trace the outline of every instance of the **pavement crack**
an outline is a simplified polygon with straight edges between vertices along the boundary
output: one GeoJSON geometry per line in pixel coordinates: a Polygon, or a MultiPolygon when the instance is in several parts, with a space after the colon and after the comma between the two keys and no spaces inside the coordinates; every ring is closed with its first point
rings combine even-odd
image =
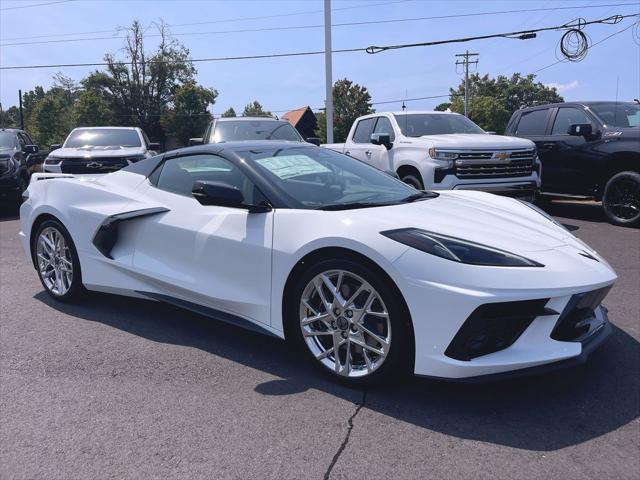
{"type": "Polygon", "coordinates": [[[324,475],[323,480],[328,480],[330,476],[331,472],[348,444],[350,436],[354,426],[353,422],[355,418],[366,403],[367,392],[363,390],[362,395],[362,399],[360,403],[356,403],[357,406],[354,412],[348,420],[348,425],[346,433],[344,438],[340,446],[337,451],[334,455],[330,464],[324,475]]]}

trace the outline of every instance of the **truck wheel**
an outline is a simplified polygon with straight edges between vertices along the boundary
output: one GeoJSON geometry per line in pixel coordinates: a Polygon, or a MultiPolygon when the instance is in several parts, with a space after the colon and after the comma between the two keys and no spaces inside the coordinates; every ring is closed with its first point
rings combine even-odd
{"type": "Polygon", "coordinates": [[[628,171],[615,174],[606,184],[602,201],[603,208],[606,215],[612,224],[622,226],[636,226],[640,225],[640,173],[628,171]]]}
{"type": "Polygon", "coordinates": [[[404,174],[406,175],[401,175],[400,177],[403,182],[408,184],[412,186],[418,190],[423,190],[424,186],[421,179],[419,175],[413,174],[404,174]]]}

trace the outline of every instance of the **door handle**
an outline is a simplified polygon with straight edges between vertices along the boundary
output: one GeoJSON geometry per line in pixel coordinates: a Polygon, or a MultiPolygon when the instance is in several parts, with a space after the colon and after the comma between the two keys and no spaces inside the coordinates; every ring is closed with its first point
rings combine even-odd
{"type": "Polygon", "coordinates": [[[367,150],[366,152],[365,150],[365,155],[368,157],[370,157],[372,153],[371,151],[367,150]]]}
{"type": "Polygon", "coordinates": [[[556,148],[556,144],[554,143],[544,143],[543,142],[542,147],[549,150],[552,150],[556,148]]]}

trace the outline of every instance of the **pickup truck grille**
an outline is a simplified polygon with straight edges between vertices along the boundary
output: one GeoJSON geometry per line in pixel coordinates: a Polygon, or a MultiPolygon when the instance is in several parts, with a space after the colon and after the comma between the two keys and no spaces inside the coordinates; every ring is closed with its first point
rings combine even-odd
{"type": "Polygon", "coordinates": [[[456,177],[463,179],[504,178],[527,176],[531,176],[533,170],[534,154],[534,150],[530,150],[510,152],[460,152],[456,161],[456,177]]]}
{"type": "Polygon", "coordinates": [[[75,158],[63,158],[61,165],[61,173],[80,174],[94,174],[109,173],[121,169],[129,164],[125,157],[110,157],[102,158],[98,157],[94,158],[79,157],[75,158]]]}

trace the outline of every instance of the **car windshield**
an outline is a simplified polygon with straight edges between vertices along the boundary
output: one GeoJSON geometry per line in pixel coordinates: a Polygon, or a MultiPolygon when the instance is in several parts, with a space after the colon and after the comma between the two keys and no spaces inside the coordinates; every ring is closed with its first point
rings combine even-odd
{"type": "Polygon", "coordinates": [[[269,140],[302,141],[301,137],[290,123],[282,121],[266,120],[255,120],[217,121],[212,137],[212,142],[217,143],[235,141],[269,140]]]}
{"type": "Polygon", "coordinates": [[[98,147],[112,147],[116,148],[123,147],[141,147],[141,142],[137,131],[132,129],[125,129],[105,128],[103,129],[78,129],[73,131],[67,139],[64,145],[65,148],[98,147]]]}
{"type": "Polygon", "coordinates": [[[606,126],[619,127],[640,127],[640,105],[634,104],[619,104],[611,103],[609,104],[600,104],[590,105],[589,107],[602,121],[606,126]]]}
{"type": "Polygon", "coordinates": [[[16,147],[16,134],[11,132],[0,132],[0,149],[11,149],[16,147]]]}
{"type": "Polygon", "coordinates": [[[275,188],[293,204],[295,208],[337,210],[390,205],[430,198],[437,195],[418,191],[389,175],[361,162],[331,150],[315,147],[294,147],[296,148],[256,149],[239,153],[244,159],[253,163],[259,171],[263,172],[275,188]]]}
{"type": "Polygon", "coordinates": [[[460,134],[482,134],[485,132],[469,119],[461,115],[455,114],[438,113],[426,114],[414,114],[409,113],[394,115],[402,133],[408,137],[419,137],[425,135],[460,134]]]}

